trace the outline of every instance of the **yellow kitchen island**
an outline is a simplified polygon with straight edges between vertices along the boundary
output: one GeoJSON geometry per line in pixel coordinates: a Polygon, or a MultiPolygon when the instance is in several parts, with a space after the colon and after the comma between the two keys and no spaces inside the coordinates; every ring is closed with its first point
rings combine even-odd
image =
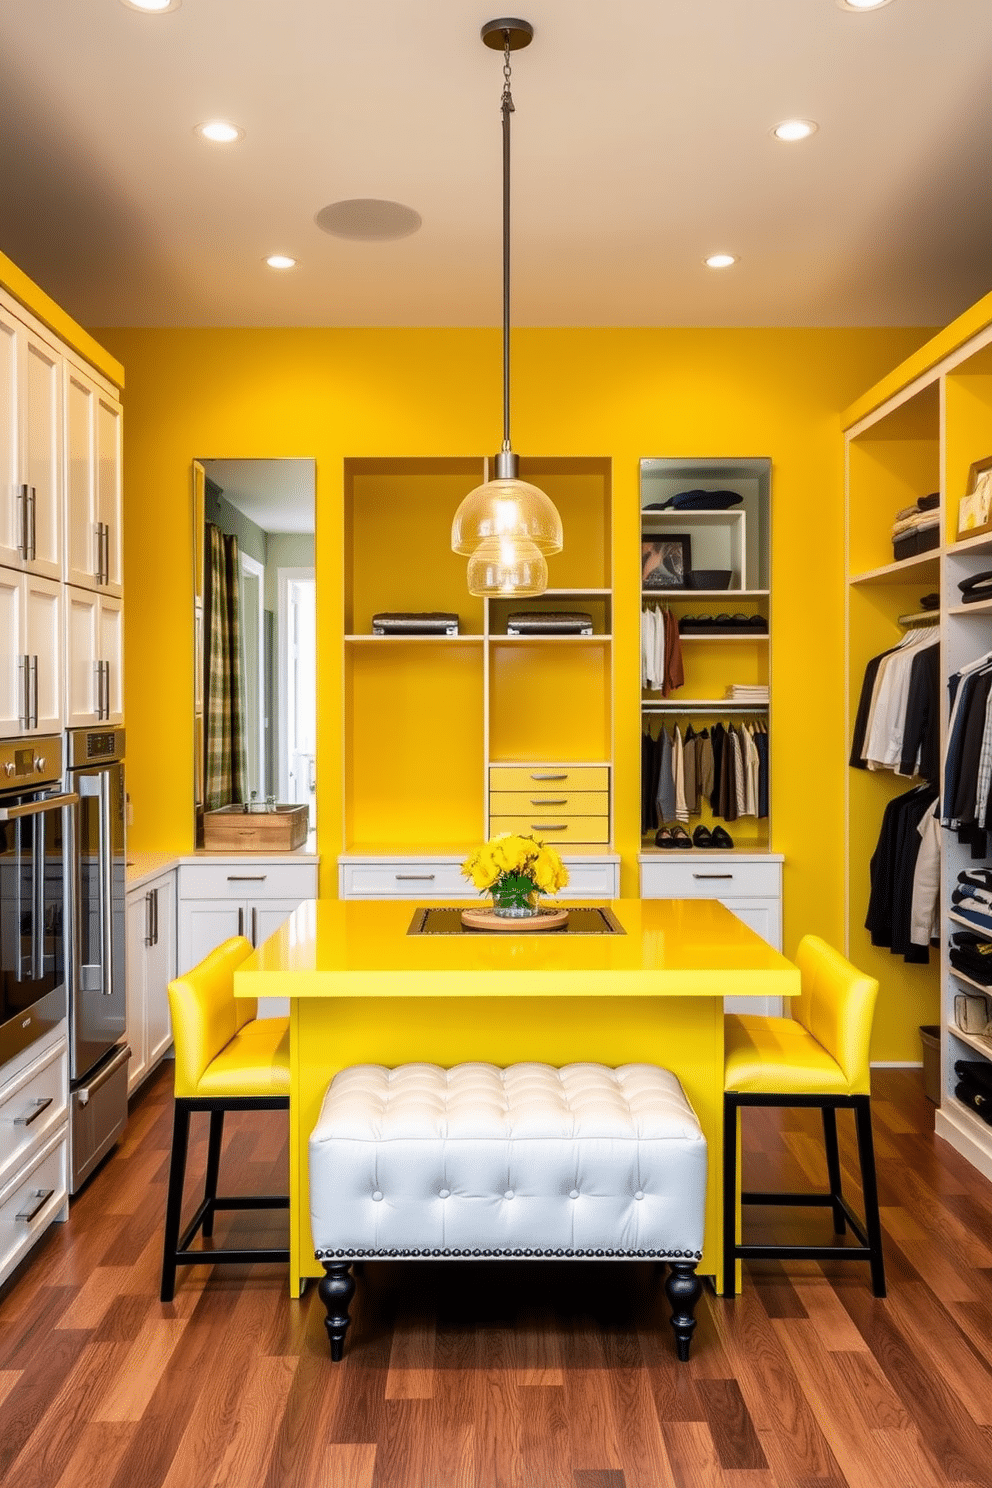
{"type": "Polygon", "coordinates": [[[791,997],[799,992],[799,970],[715,900],[616,900],[606,906],[624,933],[609,935],[570,935],[564,932],[415,935],[408,933],[418,908],[410,901],[321,900],[304,903],[235,973],[236,996],[290,998],[290,1286],[296,1297],[305,1278],[323,1275],[313,1253],[309,1224],[308,1143],[328,1082],[340,1068],[358,1063],[398,1064],[422,1060],[446,1066],[466,1061],[624,1064],[638,1062],[661,1064],[676,1073],[701,1122],[710,1150],[705,1244],[700,1273],[720,1276],[723,1049],[723,995],[791,997]]]}

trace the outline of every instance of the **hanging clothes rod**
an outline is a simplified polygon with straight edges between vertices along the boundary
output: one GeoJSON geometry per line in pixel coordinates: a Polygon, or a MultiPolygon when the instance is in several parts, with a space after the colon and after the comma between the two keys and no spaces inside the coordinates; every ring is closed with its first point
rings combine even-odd
{"type": "Polygon", "coordinates": [[[731,700],[723,699],[710,701],[698,700],[682,702],[672,699],[662,701],[642,701],[642,712],[673,713],[677,714],[692,713],[722,713],[730,715],[758,715],[767,713],[769,709],[768,705],[734,706],[731,700]]]}
{"type": "Polygon", "coordinates": [[[905,628],[921,628],[939,624],[940,614],[936,611],[921,611],[902,615],[897,618],[897,624],[905,628]]]}

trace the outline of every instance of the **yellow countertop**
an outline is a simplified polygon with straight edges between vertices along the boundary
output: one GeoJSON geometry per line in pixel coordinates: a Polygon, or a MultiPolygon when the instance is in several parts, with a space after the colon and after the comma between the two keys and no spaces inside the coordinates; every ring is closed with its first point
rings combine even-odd
{"type": "Polygon", "coordinates": [[[715,900],[611,900],[609,907],[627,933],[599,936],[540,933],[415,936],[406,934],[417,907],[409,901],[320,900],[303,903],[235,975],[236,995],[316,999],[342,997],[541,997],[795,995],[799,993],[799,970],[715,900]]]}

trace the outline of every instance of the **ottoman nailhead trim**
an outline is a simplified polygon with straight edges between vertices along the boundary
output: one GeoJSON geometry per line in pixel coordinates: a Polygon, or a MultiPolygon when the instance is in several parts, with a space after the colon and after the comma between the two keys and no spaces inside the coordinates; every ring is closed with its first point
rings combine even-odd
{"type": "Polygon", "coordinates": [[[476,1250],[444,1248],[422,1249],[393,1248],[386,1250],[356,1248],[352,1250],[315,1250],[315,1259],[361,1259],[441,1257],[458,1258],[470,1256],[488,1258],[648,1258],[664,1260],[686,1259],[698,1262],[702,1257],[701,1251],[681,1250],[663,1251],[655,1250],[553,1249],[490,1249],[476,1250]]]}

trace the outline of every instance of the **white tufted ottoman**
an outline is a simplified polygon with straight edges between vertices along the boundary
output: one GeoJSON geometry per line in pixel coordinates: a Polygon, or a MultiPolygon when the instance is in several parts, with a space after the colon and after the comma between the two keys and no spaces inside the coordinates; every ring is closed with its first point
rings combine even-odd
{"type": "Polygon", "coordinates": [[[320,1284],[333,1360],[341,1358],[354,1286],[349,1264],[358,1258],[653,1258],[671,1265],[666,1284],[680,1359],[687,1359],[701,1285],[694,1272],[703,1244],[707,1157],[705,1137],[675,1075],[646,1063],[612,1068],[590,1062],[560,1067],[527,1062],[506,1067],[467,1062],[447,1069],[430,1064],[346,1067],[331,1082],[309,1144],[311,1222],[315,1251],[326,1273],[320,1284]]]}

